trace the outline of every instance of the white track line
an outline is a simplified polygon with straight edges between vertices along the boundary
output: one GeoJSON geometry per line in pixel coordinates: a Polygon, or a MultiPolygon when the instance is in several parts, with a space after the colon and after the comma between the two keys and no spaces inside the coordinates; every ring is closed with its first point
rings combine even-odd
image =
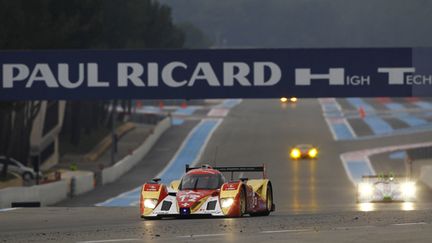
{"type": "Polygon", "coordinates": [[[349,230],[362,229],[375,228],[378,226],[370,225],[365,225],[363,226],[353,226],[341,227],[337,227],[334,229],[339,230],[349,230]]]}
{"type": "Polygon", "coordinates": [[[143,242],[143,239],[113,239],[109,240],[100,240],[84,241],[80,241],[76,243],[92,243],[109,242],[125,242],[138,241],[143,242]]]}
{"type": "Polygon", "coordinates": [[[267,234],[280,233],[287,233],[304,232],[311,231],[314,229],[296,229],[292,230],[280,230],[266,231],[262,231],[259,233],[263,234],[267,234]]]}
{"type": "Polygon", "coordinates": [[[411,223],[407,223],[393,224],[395,226],[404,226],[419,225],[425,225],[428,223],[422,222],[413,222],[411,223]]]}
{"type": "Polygon", "coordinates": [[[353,139],[357,139],[358,137],[354,130],[351,126],[343,112],[341,107],[340,105],[335,98],[328,98],[322,99],[323,98],[319,99],[318,100],[322,110],[322,113],[329,129],[335,141],[341,140],[337,136],[336,132],[332,126],[333,122],[336,118],[332,117],[332,118],[327,117],[327,112],[328,112],[325,107],[325,104],[334,104],[336,108],[341,115],[342,116],[337,118],[340,119],[341,123],[345,124],[345,125],[351,134],[353,139]]]}
{"type": "Polygon", "coordinates": [[[2,208],[4,209],[0,209],[0,212],[5,212],[17,210],[19,208],[2,208]]]}
{"type": "Polygon", "coordinates": [[[210,110],[207,114],[207,116],[212,117],[224,117],[228,115],[226,114],[228,114],[230,110],[229,109],[219,108],[214,108],[210,110]]]}
{"type": "Polygon", "coordinates": [[[219,234],[205,234],[195,235],[191,234],[193,235],[177,236],[177,238],[191,238],[198,237],[196,238],[201,237],[211,237],[224,236],[229,234],[221,233],[219,234]]]}

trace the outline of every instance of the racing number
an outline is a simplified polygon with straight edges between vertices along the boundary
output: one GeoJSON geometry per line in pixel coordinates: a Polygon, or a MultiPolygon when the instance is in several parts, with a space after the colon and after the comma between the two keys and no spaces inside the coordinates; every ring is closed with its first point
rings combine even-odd
{"type": "Polygon", "coordinates": [[[186,201],[190,202],[194,202],[201,196],[199,195],[194,194],[190,194],[188,195],[183,195],[179,196],[181,202],[185,202],[186,201]]]}

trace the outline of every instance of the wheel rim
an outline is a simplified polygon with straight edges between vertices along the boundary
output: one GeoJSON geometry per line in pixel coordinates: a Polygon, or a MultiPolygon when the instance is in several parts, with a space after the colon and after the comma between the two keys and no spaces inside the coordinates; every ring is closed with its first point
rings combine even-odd
{"type": "Polygon", "coordinates": [[[23,176],[23,179],[26,181],[28,181],[32,179],[32,177],[29,173],[25,173],[23,176]]]}

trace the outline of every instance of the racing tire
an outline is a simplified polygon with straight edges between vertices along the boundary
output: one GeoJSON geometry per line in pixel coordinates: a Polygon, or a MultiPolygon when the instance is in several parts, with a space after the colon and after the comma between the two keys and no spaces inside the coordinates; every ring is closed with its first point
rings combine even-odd
{"type": "Polygon", "coordinates": [[[29,181],[33,180],[33,175],[29,172],[25,172],[22,174],[22,178],[23,180],[28,182],[29,181]]]}
{"type": "Polygon", "coordinates": [[[243,187],[240,192],[240,199],[239,203],[240,213],[239,217],[242,217],[245,213],[246,215],[246,209],[247,205],[246,204],[246,199],[245,190],[243,187]]]}

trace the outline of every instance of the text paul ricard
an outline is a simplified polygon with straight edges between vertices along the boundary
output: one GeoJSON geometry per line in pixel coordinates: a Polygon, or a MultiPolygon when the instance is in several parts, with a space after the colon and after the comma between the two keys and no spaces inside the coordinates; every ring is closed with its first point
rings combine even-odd
{"type": "Polygon", "coordinates": [[[203,82],[209,86],[215,87],[246,86],[274,86],[282,80],[294,80],[294,84],[298,86],[308,86],[316,82],[326,81],[330,85],[341,85],[364,86],[371,85],[371,82],[386,81],[390,85],[432,85],[432,75],[416,75],[414,67],[377,67],[376,72],[384,75],[388,79],[373,81],[369,75],[348,74],[346,68],[329,68],[328,72],[322,73],[313,72],[310,68],[295,68],[286,72],[278,64],[271,62],[256,62],[252,63],[234,62],[225,62],[215,68],[210,62],[200,62],[193,65],[188,65],[182,62],[170,62],[165,65],[149,62],[151,63],[117,63],[116,80],[104,80],[100,78],[103,71],[97,63],[80,63],[75,65],[65,64],[50,65],[41,63],[30,66],[23,64],[3,64],[1,68],[1,87],[6,89],[18,86],[28,88],[43,85],[49,88],[62,88],[73,89],[81,87],[158,87],[163,85],[173,88],[190,87],[203,82]],[[283,77],[283,73],[293,74],[293,77],[283,77]]]}

